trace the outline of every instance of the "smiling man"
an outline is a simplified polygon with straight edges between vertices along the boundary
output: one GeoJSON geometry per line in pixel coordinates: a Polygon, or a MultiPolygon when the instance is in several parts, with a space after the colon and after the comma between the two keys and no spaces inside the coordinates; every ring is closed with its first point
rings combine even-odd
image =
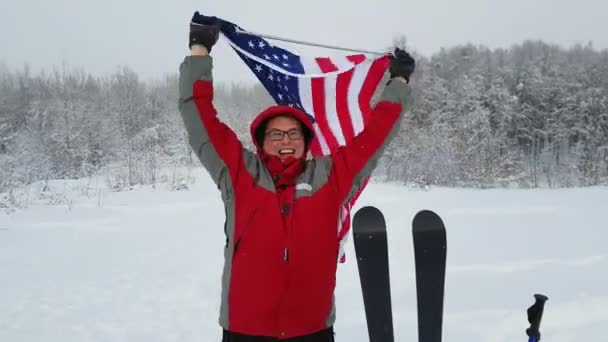
{"type": "Polygon", "coordinates": [[[315,132],[305,112],[289,106],[271,106],[253,120],[249,130],[257,150],[246,150],[233,131],[218,118],[213,102],[212,59],[209,54],[218,37],[218,26],[213,25],[191,25],[190,44],[191,56],[186,56],[180,67],[179,92],[179,109],[193,149],[220,190],[226,213],[224,229],[226,237],[219,322],[223,331],[222,342],[256,342],[273,341],[334,342],[335,303],[334,296],[340,243],[337,232],[343,206],[354,196],[374,169],[381,154],[396,132],[404,112],[408,110],[411,90],[408,79],[416,67],[413,58],[403,50],[394,51],[389,67],[391,79],[370,115],[370,121],[364,130],[349,143],[328,156],[306,158],[315,132]]]}

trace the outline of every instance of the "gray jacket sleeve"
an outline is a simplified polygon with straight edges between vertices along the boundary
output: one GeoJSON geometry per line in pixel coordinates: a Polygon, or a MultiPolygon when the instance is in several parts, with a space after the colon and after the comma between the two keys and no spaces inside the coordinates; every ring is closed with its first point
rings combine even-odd
{"type": "Polygon", "coordinates": [[[412,106],[412,89],[410,85],[397,80],[393,80],[387,85],[382,93],[378,102],[382,102],[384,101],[388,102],[397,103],[401,105],[401,117],[406,113],[410,111],[412,106]]]}
{"type": "Polygon", "coordinates": [[[242,156],[243,147],[235,133],[226,125],[219,120],[213,102],[212,69],[212,58],[208,56],[187,56],[180,65],[179,72],[179,100],[178,107],[186,129],[190,145],[195,153],[214,181],[221,188],[226,188],[230,173],[234,174],[242,156]]]}

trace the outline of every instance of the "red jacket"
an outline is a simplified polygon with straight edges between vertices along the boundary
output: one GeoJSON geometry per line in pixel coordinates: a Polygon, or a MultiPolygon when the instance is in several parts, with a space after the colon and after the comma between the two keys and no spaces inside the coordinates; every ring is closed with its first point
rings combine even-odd
{"type": "MultiPolygon", "coordinates": [[[[201,57],[187,57],[180,67],[180,110],[192,147],[219,188],[226,211],[225,231],[227,238],[222,284],[222,297],[220,311],[220,324],[224,329],[243,334],[286,338],[314,333],[333,325],[335,320],[334,294],[339,247],[338,232],[341,208],[357,191],[373,170],[382,151],[396,131],[400,114],[409,94],[409,86],[395,81],[386,87],[381,101],[376,105],[366,129],[347,146],[328,156],[298,161],[287,168],[258,149],[255,153],[245,149],[233,131],[218,119],[213,103],[213,89],[211,79],[211,57],[201,57]]],[[[252,134],[263,119],[279,114],[288,113],[307,123],[305,114],[290,107],[274,106],[262,113],[252,124],[252,134]]]]}

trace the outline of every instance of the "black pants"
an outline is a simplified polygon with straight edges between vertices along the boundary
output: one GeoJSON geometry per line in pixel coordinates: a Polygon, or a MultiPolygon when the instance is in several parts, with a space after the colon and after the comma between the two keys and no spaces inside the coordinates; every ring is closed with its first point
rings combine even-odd
{"type": "Polygon", "coordinates": [[[231,332],[224,330],[223,333],[222,342],[279,342],[277,341],[286,342],[334,342],[334,336],[333,327],[329,328],[313,334],[302,336],[281,340],[272,337],[254,336],[240,334],[231,332]]]}

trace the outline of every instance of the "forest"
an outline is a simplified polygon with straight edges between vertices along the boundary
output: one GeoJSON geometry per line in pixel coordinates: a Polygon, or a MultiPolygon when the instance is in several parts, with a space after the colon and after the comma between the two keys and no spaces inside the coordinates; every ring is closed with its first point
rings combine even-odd
{"type": "MultiPolygon", "coordinates": [[[[413,109],[404,122],[395,140],[389,145],[374,174],[374,179],[416,186],[430,186],[485,188],[505,187],[538,188],[578,187],[608,184],[608,50],[598,51],[590,44],[566,48],[539,41],[527,41],[504,49],[491,49],[483,46],[465,45],[442,49],[431,56],[416,55],[417,68],[411,83],[414,89],[413,109]]],[[[109,186],[118,191],[138,185],[153,185],[163,182],[184,183],[178,179],[166,180],[159,176],[159,169],[201,166],[191,152],[177,106],[177,74],[153,81],[143,81],[131,68],[123,67],[112,74],[95,77],[85,71],[64,66],[35,74],[26,66],[14,71],[0,64],[0,194],[34,182],[62,179],[72,179],[101,175],[107,179],[109,186]]],[[[252,117],[272,102],[262,85],[222,84],[215,83],[215,101],[221,120],[231,126],[248,148],[252,148],[248,131],[252,117]]]]}

